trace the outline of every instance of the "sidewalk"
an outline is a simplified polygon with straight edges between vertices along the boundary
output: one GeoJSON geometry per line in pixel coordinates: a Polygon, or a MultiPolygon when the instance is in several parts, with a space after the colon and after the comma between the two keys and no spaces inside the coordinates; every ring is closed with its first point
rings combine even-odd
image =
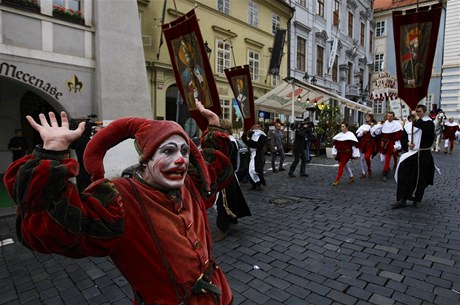
{"type": "MultiPolygon", "coordinates": [[[[418,305],[437,304],[441,305],[460,304],[460,199],[458,178],[460,174],[460,145],[452,155],[434,154],[435,162],[443,174],[435,176],[435,185],[427,188],[421,209],[411,207],[394,211],[388,206],[395,201],[395,181],[381,182],[381,167],[377,156],[373,161],[374,178],[357,179],[354,184],[348,184],[346,173],[338,187],[332,186],[337,170],[336,162],[323,156],[315,157],[307,167],[308,177],[289,178],[286,172],[271,173],[267,155],[266,173],[267,185],[262,191],[251,191],[246,184],[243,189],[253,215],[239,220],[238,225],[231,225],[229,235],[225,240],[213,244],[213,253],[227,277],[234,294],[234,305],[274,304],[313,304],[324,305],[339,304],[418,305]]],[[[128,284],[108,258],[87,258],[75,260],[59,256],[34,253],[19,244],[16,239],[14,217],[0,217],[1,258],[0,263],[0,304],[131,304],[132,293],[128,284]]],[[[212,208],[208,214],[214,234],[216,213],[212,208]]],[[[359,178],[359,162],[353,161],[352,168],[355,176],[359,178]]],[[[299,176],[299,165],[295,174],[299,176]]],[[[286,159],[292,163],[292,156],[286,159]]]]}

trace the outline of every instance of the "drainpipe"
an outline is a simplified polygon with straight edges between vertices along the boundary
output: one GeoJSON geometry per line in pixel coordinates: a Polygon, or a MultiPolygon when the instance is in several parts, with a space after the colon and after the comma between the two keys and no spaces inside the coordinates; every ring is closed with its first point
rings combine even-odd
{"type": "Polygon", "coordinates": [[[149,76],[150,74],[150,80],[149,78],[151,91],[150,93],[151,97],[151,101],[150,99],[152,109],[153,119],[156,119],[157,115],[156,110],[156,105],[157,97],[156,86],[157,82],[156,80],[157,76],[156,69],[154,62],[150,61],[146,63],[149,71],[150,71],[149,76]]]}
{"type": "Polygon", "coordinates": [[[292,7],[292,0],[290,0],[289,3],[289,4],[293,9],[293,13],[290,17],[288,21],[287,31],[288,43],[288,51],[287,58],[288,62],[287,69],[288,69],[287,73],[287,77],[290,78],[291,76],[291,67],[290,63],[291,57],[291,22],[295,12],[295,7],[292,7]]]}

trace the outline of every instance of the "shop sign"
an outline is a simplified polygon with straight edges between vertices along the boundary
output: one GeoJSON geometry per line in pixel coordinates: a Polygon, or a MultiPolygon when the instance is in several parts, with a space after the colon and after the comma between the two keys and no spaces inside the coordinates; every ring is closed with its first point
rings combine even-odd
{"type": "Polygon", "coordinates": [[[45,81],[35,76],[18,69],[16,65],[10,64],[6,62],[2,62],[0,65],[0,75],[2,75],[11,78],[16,79],[22,82],[33,86],[45,92],[53,97],[57,100],[63,95],[56,87],[54,87],[49,83],[45,83],[45,81]]]}

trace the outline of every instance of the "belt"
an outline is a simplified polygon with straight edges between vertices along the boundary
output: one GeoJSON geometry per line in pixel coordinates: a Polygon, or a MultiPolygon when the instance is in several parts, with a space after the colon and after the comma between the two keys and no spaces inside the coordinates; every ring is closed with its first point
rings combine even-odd
{"type": "Polygon", "coordinates": [[[212,261],[211,261],[205,271],[199,276],[194,285],[192,288],[192,293],[195,294],[209,293],[218,295],[218,296],[222,295],[220,290],[217,286],[212,283],[212,276],[214,272],[214,270],[218,268],[218,266],[212,261]]]}

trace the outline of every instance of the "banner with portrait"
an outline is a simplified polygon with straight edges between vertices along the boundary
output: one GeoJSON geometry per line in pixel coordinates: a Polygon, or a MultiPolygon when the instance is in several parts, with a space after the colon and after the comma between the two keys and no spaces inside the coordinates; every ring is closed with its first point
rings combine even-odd
{"type": "Polygon", "coordinates": [[[249,67],[249,65],[240,66],[231,68],[224,71],[231,87],[234,95],[237,101],[243,117],[244,127],[244,131],[249,130],[255,123],[253,90],[251,77],[249,67]]]}
{"type": "Polygon", "coordinates": [[[220,116],[221,110],[217,88],[199,27],[195,11],[191,10],[190,12],[168,24],[162,25],[163,31],[170,56],[177,85],[180,93],[191,115],[195,120],[200,129],[204,131],[207,127],[208,122],[196,108],[195,99],[200,100],[205,107],[220,116]]]}
{"type": "Polygon", "coordinates": [[[436,5],[422,7],[417,10],[397,11],[393,11],[393,29],[395,44],[398,91],[398,96],[413,110],[415,109],[420,100],[426,96],[431,77],[433,61],[436,48],[442,5],[437,3],[436,5]]]}

